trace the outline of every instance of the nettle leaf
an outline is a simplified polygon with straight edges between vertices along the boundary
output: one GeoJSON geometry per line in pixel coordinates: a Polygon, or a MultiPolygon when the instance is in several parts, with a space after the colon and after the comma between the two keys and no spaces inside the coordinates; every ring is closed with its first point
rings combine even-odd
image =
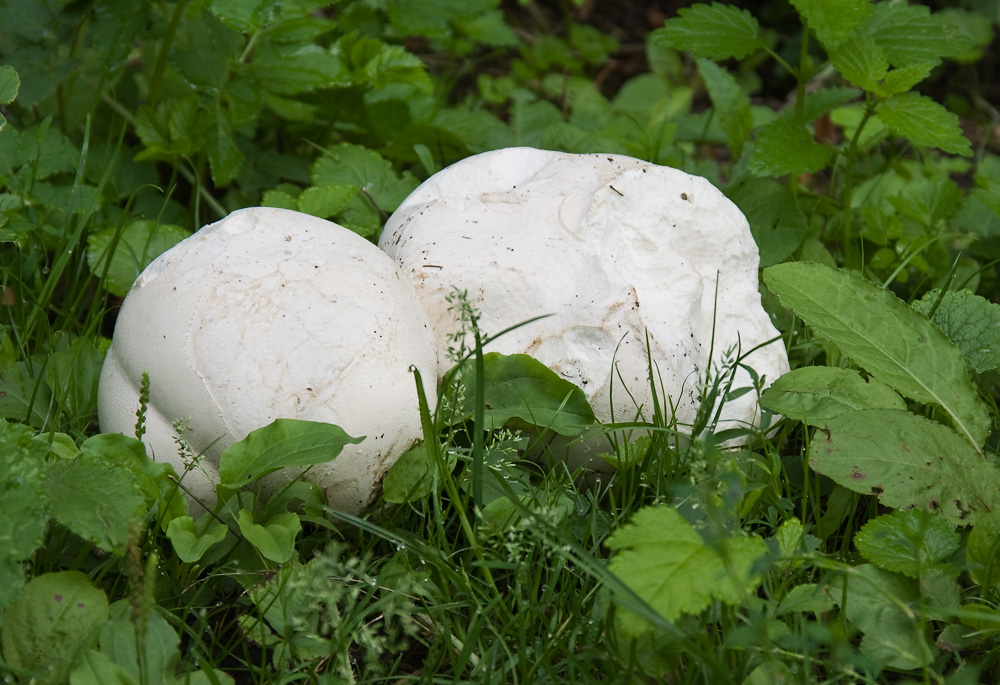
{"type": "Polygon", "coordinates": [[[349,86],[351,82],[350,75],[345,65],[338,56],[314,44],[301,45],[297,44],[265,43],[255,52],[254,61],[245,66],[248,73],[262,85],[269,93],[277,95],[294,95],[328,88],[349,86]]]}
{"type": "Polygon", "coordinates": [[[122,228],[108,227],[87,236],[87,262],[91,272],[98,277],[104,276],[103,285],[108,291],[121,297],[126,295],[137,277],[158,256],[188,236],[188,232],[178,226],[158,223],[151,220],[133,221],[122,228]],[[109,262],[108,252],[114,249],[109,262]]]}
{"type": "Polygon", "coordinates": [[[416,179],[408,171],[398,176],[390,162],[386,160],[377,152],[361,146],[348,143],[341,143],[324,151],[324,155],[315,161],[311,173],[312,183],[317,186],[347,184],[353,185],[363,195],[359,199],[373,204],[376,211],[387,215],[396,209],[403,200],[417,185],[416,179]]]}
{"type": "Polygon", "coordinates": [[[347,444],[357,444],[363,441],[364,437],[355,438],[348,435],[339,427],[333,424],[292,419],[277,419],[268,425],[253,431],[244,439],[228,447],[220,457],[219,479],[222,486],[228,488],[240,488],[255,479],[282,468],[305,467],[332,461],[347,444]]]}
{"type": "MultiPolygon", "coordinates": [[[[314,186],[305,189],[293,203],[290,208],[322,218],[328,218],[345,209],[350,201],[358,192],[357,186],[348,184],[334,184],[330,185],[314,186]]],[[[278,199],[277,195],[271,198],[272,202],[278,199]]]]}
{"type": "Polygon", "coordinates": [[[813,172],[823,168],[827,165],[831,152],[830,148],[816,141],[813,135],[807,127],[780,120],[776,120],[760,128],[757,133],[755,145],[749,160],[749,168],[754,174],[764,177],[776,177],[788,174],[797,175],[813,172]]]}
{"type": "Polygon", "coordinates": [[[207,4],[209,11],[229,27],[240,33],[251,34],[274,19],[280,8],[280,0],[210,0],[207,4]]]}
{"type": "Polygon", "coordinates": [[[218,108],[209,113],[209,122],[205,134],[206,146],[213,183],[218,187],[226,185],[235,178],[243,166],[244,156],[233,137],[232,127],[227,114],[224,110],[218,108]]]}
{"type": "MultiPolygon", "coordinates": [[[[488,427],[500,428],[513,418],[527,424],[549,429],[562,435],[577,435],[597,420],[582,390],[530,356],[523,354],[505,355],[494,352],[484,354],[485,421],[488,427]]],[[[458,375],[467,389],[465,417],[472,416],[475,381],[474,363],[470,360],[460,367],[458,375]]]]}
{"type": "Polygon", "coordinates": [[[916,578],[931,567],[946,560],[958,549],[961,543],[961,537],[952,524],[942,517],[922,509],[898,510],[869,520],[855,536],[854,541],[859,551],[864,557],[884,570],[900,573],[909,577],[916,578]]]}
{"type": "Polygon", "coordinates": [[[962,132],[958,117],[931,98],[914,93],[901,93],[881,102],[878,111],[879,117],[894,133],[919,145],[938,147],[946,152],[972,157],[971,143],[962,132]]]}
{"type": "Polygon", "coordinates": [[[893,65],[899,67],[925,63],[938,64],[942,58],[960,56],[973,46],[968,36],[936,15],[932,15],[928,7],[921,5],[910,5],[903,3],[880,3],[875,5],[870,17],[858,31],[873,38],[893,65]]]}
{"type": "Polygon", "coordinates": [[[48,465],[44,484],[50,516],[77,535],[107,552],[121,554],[128,539],[130,526],[141,519],[146,510],[144,497],[133,475],[117,465],[94,455],[84,455],[77,459],[52,461],[48,465]],[[115,493],[112,498],[107,493],[115,493]]]}
{"type": "Polygon", "coordinates": [[[761,396],[761,405],[770,410],[812,426],[824,426],[827,421],[846,412],[862,409],[906,409],[905,401],[888,386],[874,379],[864,380],[856,370],[819,366],[810,366],[793,370],[777,378],[761,396]]]}
{"type": "Polygon", "coordinates": [[[764,271],[764,280],[781,301],[821,335],[832,342],[873,376],[910,399],[940,407],[950,418],[955,427],[977,450],[983,443],[989,430],[989,417],[969,379],[962,354],[935,325],[914,311],[890,292],[853,273],[811,263],[786,263],[770,267],[764,271]]]}
{"type": "Polygon", "coordinates": [[[943,296],[938,288],[925,294],[921,300],[912,303],[913,308],[926,316],[930,315],[931,309],[940,301],[931,319],[959,348],[978,373],[1000,368],[1000,305],[991,302],[967,290],[946,292],[943,296]]]}
{"type": "Polygon", "coordinates": [[[769,178],[757,178],[749,176],[725,187],[725,194],[737,205],[747,218],[754,240],[760,247],[760,264],[762,268],[783,261],[801,245],[808,232],[808,225],[794,195],[788,187],[769,178]]]}
{"type": "Polygon", "coordinates": [[[754,123],[749,98],[731,74],[711,60],[698,59],[697,63],[722,126],[725,131],[734,159],[741,157],[743,146],[754,123]]]}
{"type": "Polygon", "coordinates": [[[0,621],[0,645],[5,663],[35,674],[41,682],[52,683],[65,682],[69,670],[78,655],[96,643],[98,629],[108,619],[109,607],[105,593],[94,585],[83,572],[72,570],[38,575],[25,585],[23,594],[4,612],[0,621]]]}
{"type": "Polygon", "coordinates": [[[29,558],[42,543],[47,523],[43,485],[45,457],[49,451],[45,438],[35,436],[34,432],[26,426],[2,421],[0,425],[0,460],[0,611],[15,598],[23,586],[25,569],[21,562],[29,558]]]}
{"type": "Polygon", "coordinates": [[[0,68],[0,104],[4,105],[12,103],[16,97],[20,86],[20,79],[16,70],[12,67],[8,65],[2,65],[0,68]]]}
{"type": "MultiPolygon", "coordinates": [[[[755,565],[767,552],[766,543],[756,536],[718,539],[709,544],[671,507],[663,505],[640,508],[630,523],[615,531],[606,541],[607,546],[616,553],[608,568],[668,621],[676,621],[682,614],[699,614],[715,599],[728,604],[740,603],[757,588],[761,579],[753,570],[755,565]]],[[[637,634],[642,631],[642,626],[630,621],[622,626],[626,631],[637,634]]]]}
{"type": "Polygon", "coordinates": [[[678,10],[679,17],[668,20],[665,26],[653,32],[652,37],[658,43],[692,53],[695,57],[721,60],[733,57],[741,59],[763,45],[759,35],[759,24],[750,12],[731,5],[714,2],[710,5],[702,3],[678,10]]]}
{"type": "Polygon", "coordinates": [[[907,411],[887,409],[867,409],[842,413],[828,420],[811,441],[808,456],[810,467],[846,488],[867,495],[876,495],[883,505],[893,508],[916,507],[937,512],[954,525],[969,525],[1000,504],[1000,471],[981,457],[959,434],[947,427],[907,411]]]}
{"type": "Polygon", "coordinates": [[[878,87],[881,80],[886,77],[890,65],[888,59],[883,51],[871,36],[853,36],[828,53],[834,67],[846,80],[859,87],[869,91],[875,91],[878,87]]]}
{"type": "Polygon", "coordinates": [[[854,33],[858,26],[864,23],[872,13],[872,6],[869,0],[791,0],[792,4],[808,26],[827,50],[834,48],[854,33]]]}
{"type": "Polygon", "coordinates": [[[877,96],[885,98],[905,92],[928,77],[935,64],[929,62],[915,64],[890,70],[885,76],[881,84],[877,85],[874,90],[877,96]]]}
{"type": "Polygon", "coordinates": [[[433,85],[426,71],[426,66],[420,58],[406,51],[402,46],[392,45],[356,33],[352,33],[339,38],[333,54],[339,55],[350,71],[351,78],[355,85],[370,86],[381,89],[397,83],[410,85],[420,92],[430,93],[433,89],[433,85]]]}

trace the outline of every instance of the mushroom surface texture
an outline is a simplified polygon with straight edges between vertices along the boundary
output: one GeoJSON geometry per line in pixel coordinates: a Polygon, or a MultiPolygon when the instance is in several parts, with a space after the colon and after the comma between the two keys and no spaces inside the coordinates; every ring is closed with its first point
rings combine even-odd
{"type": "MultiPolygon", "coordinates": [[[[436,360],[433,336],[425,313],[410,282],[398,272],[392,260],[365,239],[339,225],[296,212],[268,207],[239,210],[200,230],[157,258],[137,279],[122,306],[99,383],[99,417],[102,431],[134,434],[142,373],[148,371],[151,390],[143,439],[153,459],[171,462],[179,474],[186,468],[175,441],[174,421],[190,419],[184,437],[195,453],[205,452],[197,467],[184,475],[183,484],[196,498],[213,505],[220,455],[226,447],[279,417],[334,423],[354,437],[367,436],[360,444],[347,445],[334,461],[314,466],[304,477],[324,487],[328,505],[357,514],[373,500],[384,472],[421,437],[416,388],[411,364],[421,371],[431,403],[435,398],[436,360]]],[[[263,484],[272,491],[301,471],[287,470],[267,476],[263,484]]]]}
{"type": "MultiPolygon", "coordinates": [[[[440,372],[447,370],[446,348],[459,325],[444,298],[455,288],[467,291],[470,303],[480,311],[480,327],[487,336],[543,314],[549,316],[505,334],[487,347],[492,351],[530,354],[584,390],[600,421],[632,421],[639,413],[651,420],[653,403],[648,374],[647,341],[662,405],[673,409],[682,430],[694,420],[706,372],[717,368],[731,349],[746,352],[779,335],[761,304],[758,283],[759,252],[741,211],[706,179],[632,158],[607,154],[571,154],[524,148],[510,148],[473,156],[444,169],[419,186],[391,216],[378,243],[411,279],[428,313],[437,340],[440,372]]],[[[778,339],[742,360],[770,382],[790,368],[783,344],[778,339]]],[[[759,420],[758,396],[752,391],[725,403],[718,429],[756,425],[759,420]]],[[[753,386],[749,372],[738,367],[732,389],[753,386]]]]}

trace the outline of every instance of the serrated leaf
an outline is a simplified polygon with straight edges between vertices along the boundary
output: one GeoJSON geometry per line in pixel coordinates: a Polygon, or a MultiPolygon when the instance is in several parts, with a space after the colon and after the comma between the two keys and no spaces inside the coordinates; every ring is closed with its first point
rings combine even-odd
{"type": "Polygon", "coordinates": [[[846,412],[828,420],[811,441],[808,456],[810,467],[845,487],[859,493],[876,495],[884,506],[895,508],[916,507],[937,512],[954,525],[969,525],[1000,504],[1000,471],[985,461],[959,434],[945,426],[902,410],[875,409],[846,412]]]}
{"type": "Polygon", "coordinates": [[[880,97],[888,97],[905,92],[928,77],[934,65],[933,63],[920,63],[890,70],[885,76],[881,84],[875,87],[874,92],[880,97]]]}
{"type": "Polygon", "coordinates": [[[948,415],[956,428],[977,451],[983,443],[989,430],[989,417],[969,379],[961,353],[936,326],[915,312],[890,292],[853,273],[811,263],[786,263],[770,267],[764,271],[764,279],[771,291],[778,295],[783,305],[790,308],[821,335],[837,345],[874,377],[909,398],[919,402],[936,405],[948,415]]]}
{"type": "Polygon", "coordinates": [[[902,93],[882,102],[878,110],[879,117],[894,133],[919,145],[937,147],[945,151],[963,156],[972,156],[971,143],[962,133],[958,117],[930,98],[914,93],[902,93]]]}
{"type": "Polygon", "coordinates": [[[753,151],[749,160],[749,168],[755,175],[764,177],[769,176],[776,177],[788,174],[797,175],[814,172],[826,166],[831,153],[831,149],[815,140],[812,133],[806,127],[781,120],[776,120],[762,127],[758,130],[753,151]]]}
{"type": "Polygon", "coordinates": [[[253,431],[244,439],[228,447],[220,457],[219,477],[221,485],[228,488],[240,488],[252,480],[282,468],[304,467],[332,461],[347,444],[357,444],[363,441],[364,437],[355,438],[348,435],[339,427],[332,424],[292,419],[277,419],[268,425],[253,431]]]}
{"type": "Polygon", "coordinates": [[[874,379],[864,380],[856,370],[817,366],[810,366],[793,370],[779,377],[761,396],[761,406],[812,426],[823,426],[827,420],[846,412],[861,409],[907,409],[904,400],[888,386],[874,379]]]}
{"type": "Polygon", "coordinates": [[[98,277],[104,276],[103,285],[108,291],[121,297],[126,295],[137,277],[155,258],[188,236],[188,232],[178,226],[167,224],[160,225],[150,219],[130,222],[120,230],[115,227],[108,227],[87,236],[87,262],[91,272],[98,277]],[[114,250],[108,262],[108,252],[114,250]]]}
{"type": "Polygon", "coordinates": [[[210,117],[210,123],[205,132],[206,148],[213,182],[217,188],[226,185],[236,177],[243,165],[244,156],[242,151],[233,138],[233,131],[227,115],[224,111],[216,110],[210,117]]]}
{"type": "Polygon", "coordinates": [[[397,175],[391,164],[375,151],[364,147],[347,143],[342,143],[329,148],[314,164],[311,173],[312,183],[317,186],[347,184],[353,185],[361,191],[360,203],[376,204],[378,210],[387,214],[395,210],[403,200],[417,185],[416,179],[406,171],[402,176],[397,175]]]}
{"type": "Polygon", "coordinates": [[[297,199],[295,208],[301,212],[322,218],[328,218],[343,210],[358,191],[357,186],[345,184],[332,184],[334,185],[313,186],[304,190],[297,199]]]}
{"type": "Polygon", "coordinates": [[[735,160],[741,156],[744,144],[753,125],[753,117],[749,98],[731,74],[710,60],[698,58],[697,63],[722,126],[725,132],[735,160]]]}
{"type": "Polygon", "coordinates": [[[864,557],[884,570],[900,573],[916,579],[931,567],[944,561],[958,549],[961,543],[961,537],[947,520],[931,512],[920,509],[910,509],[897,511],[869,520],[854,537],[855,545],[864,557]]]}
{"type": "Polygon", "coordinates": [[[828,51],[838,45],[854,33],[872,13],[872,6],[869,0],[791,0],[791,4],[795,7],[807,26],[814,31],[818,39],[828,51]]]}
{"type": "Polygon", "coordinates": [[[294,542],[296,537],[301,530],[301,523],[297,514],[287,512],[272,516],[264,525],[254,522],[252,514],[245,509],[240,509],[237,520],[242,535],[266,558],[277,563],[285,563],[291,558],[294,552],[294,542]]]}
{"type": "Polygon", "coordinates": [[[771,179],[748,177],[726,187],[725,194],[737,205],[747,218],[754,240],[760,247],[760,264],[762,268],[783,261],[801,245],[809,230],[804,214],[797,204],[795,196],[786,186],[771,179]]]}
{"type": "Polygon", "coordinates": [[[750,12],[731,5],[714,2],[710,5],[700,3],[678,11],[679,17],[668,20],[665,26],[653,32],[652,37],[657,43],[692,53],[695,57],[721,60],[733,57],[741,59],[762,46],[759,36],[759,24],[750,12]]]}
{"type": "MultiPolygon", "coordinates": [[[[504,355],[493,352],[484,355],[485,421],[488,427],[500,428],[514,418],[526,424],[549,429],[562,435],[577,435],[597,420],[582,390],[527,354],[504,355]]],[[[467,389],[464,417],[472,416],[475,381],[474,364],[469,360],[460,369],[458,375],[467,389]]]]}
{"type": "Polygon", "coordinates": [[[348,86],[351,82],[349,72],[341,60],[335,55],[315,44],[298,45],[270,44],[257,52],[252,63],[246,66],[247,72],[255,79],[271,94],[285,96],[311,92],[322,89],[348,86]]]}
{"type": "Polygon", "coordinates": [[[870,17],[859,29],[860,33],[873,38],[893,65],[899,67],[928,63],[938,64],[944,57],[960,56],[972,46],[968,37],[936,15],[932,15],[928,7],[916,4],[896,3],[880,3],[875,5],[870,17]]]}
{"type": "MultiPolygon", "coordinates": [[[[696,614],[704,610],[713,599],[732,604],[738,603],[756,588],[761,580],[752,570],[756,562],[766,554],[766,544],[758,537],[738,537],[715,540],[710,547],[672,507],[660,505],[640,509],[630,523],[615,531],[605,542],[616,553],[608,568],[668,621],[674,621],[683,614],[696,614]]],[[[634,627],[630,629],[637,632],[642,629],[634,627]]]]}
{"type": "Polygon", "coordinates": [[[96,642],[98,629],[107,619],[109,609],[105,592],[94,586],[83,572],[73,570],[41,574],[25,585],[23,594],[0,616],[0,645],[5,663],[35,674],[41,682],[52,683],[64,682],[71,666],[79,654],[85,651],[96,642]]]}
{"type": "Polygon", "coordinates": [[[854,85],[869,91],[875,91],[878,87],[879,83],[886,75],[890,66],[887,57],[872,37],[868,36],[854,36],[843,43],[835,49],[829,51],[829,55],[834,68],[848,81],[854,85]]]}
{"type": "Polygon", "coordinates": [[[0,423],[0,461],[0,581],[0,611],[16,597],[24,583],[24,568],[20,562],[29,558],[42,543],[47,523],[43,485],[45,458],[49,450],[45,440],[36,436],[28,426],[4,422],[0,423]]]}
{"type": "Polygon", "coordinates": [[[922,299],[911,304],[915,309],[926,316],[940,299],[939,303],[931,319],[959,348],[978,373],[1000,368],[1000,305],[991,302],[967,290],[946,292],[942,297],[940,290],[936,289],[925,294],[922,299]]]}
{"type": "Polygon", "coordinates": [[[18,91],[20,87],[20,79],[16,70],[12,67],[8,65],[2,65],[0,68],[0,105],[4,105],[12,103],[17,96],[18,91]]]}
{"type": "Polygon", "coordinates": [[[141,519],[145,511],[145,500],[132,474],[112,464],[91,456],[50,462],[47,469],[44,485],[51,517],[80,537],[108,552],[121,554],[128,539],[130,526],[141,519]]]}
{"type": "Polygon", "coordinates": [[[273,20],[281,5],[280,0],[210,0],[207,4],[209,11],[229,27],[241,33],[250,34],[255,32],[262,26],[273,20]]]}

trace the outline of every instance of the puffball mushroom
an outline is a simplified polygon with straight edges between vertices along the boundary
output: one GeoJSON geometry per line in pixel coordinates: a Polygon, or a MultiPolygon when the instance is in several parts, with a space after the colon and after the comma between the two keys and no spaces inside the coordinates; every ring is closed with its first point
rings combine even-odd
{"type": "MultiPolygon", "coordinates": [[[[274,208],[247,208],[203,228],[157,258],[137,279],[121,308],[98,388],[101,431],[134,434],[142,372],[148,372],[151,388],[143,439],[153,459],[170,461],[179,474],[185,469],[175,441],[174,422],[191,417],[184,437],[195,452],[206,452],[198,467],[184,477],[183,484],[199,501],[214,503],[220,453],[228,446],[279,417],[336,423],[353,437],[368,436],[359,444],[347,446],[331,463],[314,466],[305,477],[324,487],[329,505],[356,514],[371,502],[384,473],[421,435],[416,388],[411,364],[421,371],[429,398],[435,397],[436,362],[433,338],[426,315],[410,282],[399,274],[392,259],[349,229],[305,214],[274,208]]],[[[273,489],[297,474],[278,472],[265,482],[273,489]]]]}
{"type": "MultiPolygon", "coordinates": [[[[488,349],[504,353],[528,353],[583,389],[601,422],[634,420],[641,405],[646,418],[651,418],[652,399],[648,375],[647,341],[657,380],[681,424],[691,424],[699,405],[698,387],[710,365],[718,365],[728,350],[738,347],[744,352],[779,335],[762,307],[758,286],[759,254],[746,220],[737,207],[705,179],[622,155],[571,154],[515,147],[470,157],[441,171],[419,186],[389,219],[379,244],[412,281],[429,315],[439,349],[439,369],[446,370],[445,349],[459,325],[445,298],[455,288],[466,291],[470,302],[480,313],[480,328],[489,335],[541,315],[551,315],[499,337],[488,349]]],[[[790,369],[781,340],[754,351],[744,362],[771,380],[790,369]]],[[[759,419],[755,392],[725,403],[719,428],[751,425],[759,419]]],[[[740,367],[733,389],[753,385],[750,375],[740,367]]]]}

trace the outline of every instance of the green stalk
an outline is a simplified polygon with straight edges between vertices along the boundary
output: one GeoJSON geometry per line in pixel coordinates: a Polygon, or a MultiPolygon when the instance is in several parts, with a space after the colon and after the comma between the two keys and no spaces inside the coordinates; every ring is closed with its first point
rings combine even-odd
{"type": "Polygon", "coordinates": [[[843,262],[845,266],[849,266],[852,249],[852,214],[851,207],[854,179],[854,163],[857,156],[858,141],[864,128],[875,111],[873,104],[868,101],[863,119],[859,124],[853,136],[845,157],[844,188],[841,201],[843,214],[842,225],[842,244],[843,262]]]}

